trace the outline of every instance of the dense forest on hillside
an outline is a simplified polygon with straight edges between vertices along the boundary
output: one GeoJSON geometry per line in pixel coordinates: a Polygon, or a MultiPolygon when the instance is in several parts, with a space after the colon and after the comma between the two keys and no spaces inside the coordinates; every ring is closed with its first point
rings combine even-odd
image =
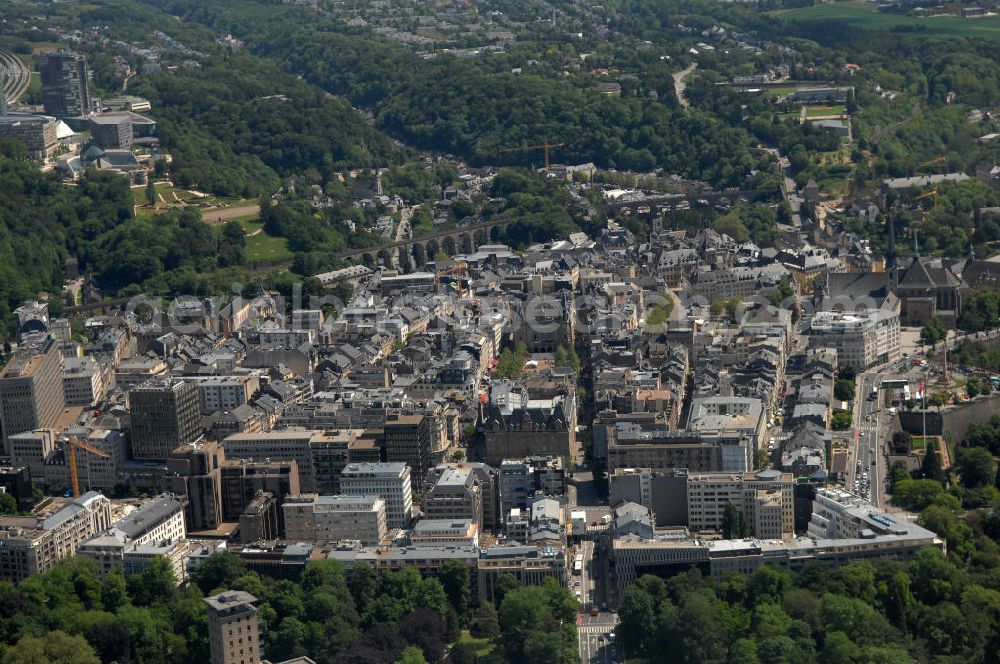
{"type": "Polygon", "coordinates": [[[302,8],[256,4],[220,2],[207,6],[186,0],[153,3],[191,22],[199,22],[238,35],[255,54],[265,56],[329,92],[347,97],[355,106],[371,109],[379,127],[420,149],[448,152],[478,164],[503,162],[527,165],[539,161],[538,154],[501,154],[500,149],[546,140],[564,144],[557,158],[570,163],[591,161],[602,166],[647,171],[655,167],[725,185],[738,185],[758,163],[747,149],[751,138],[745,131],[720,123],[707,113],[678,111],[668,96],[664,102],[604,95],[594,88],[531,73],[516,74],[487,62],[442,55],[428,60],[401,46],[345,30],[342,26],[302,8]]]}
{"type": "MultiPolygon", "coordinates": [[[[108,295],[144,292],[162,295],[173,293],[200,294],[227,292],[231,282],[244,281],[244,233],[237,221],[215,226],[204,223],[196,210],[174,211],[155,217],[133,215],[134,194],[123,177],[89,171],[77,186],[64,185],[54,173],[41,173],[36,164],[27,160],[22,145],[0,140],[0,300],[0,338],[9,339],[13,334],[12,311],[26,300],[38,297],[40,292],[57,293],[62,291],[65,259],[77,257],[82,271],[90,272],[108,295]]],[[[275,275],[258,275],[257,283],[275,285],[282,280],[275,275]]],[[[50,299],[51,312],[57,315],[63,306],[59,298],[50,299]]]]}
{"type": "Polygon", "coordinates": [[[271,193],[278,188],[279,178],[295,174],[315,174],[315,179],[326,183],[337,170],[387,166],[399,161],[401,154],[381,133],[365,124],[358,113],[341,101],[330,99],[319,89],[296,79],[265,60],[241,54],[213,58],[203,66],[141,77],[129,91],[150,98],[162,143],[172,153],[171,177],[178,186],[194,187],[224,195],[254,197],[263,192],[271,193]]]}
{"type": "Polygon", "coordinates": [[[132,195],[124,178],[90,173],[78,187],[64,187],[55,175],[41,173],[36,164],[28,161],[22,144],[0,140],[0,337],[9,338],[11,312],[27,299],[36,297],[40,291],[59,292],[62,287],[62,277],[65,259],[77,253],[84,245],[130,219],[132,214],[132,195]]]}
{"type": "MultiPolygon", "coordinates": [[[[693,104],[739,124],[738,112],[743,105],[749,131],[762,140],[772,144],[763,119],[777,120],[773,100],[767,95],[738,95],[735,89],[720,89],[710,83],[729,80],[729,76],[763,71],[778,64],[790,65],[797,77],[854,86],[856,93],[852,118],[862,149],[871,153],[869,177],[910,176],[916,165],[943,154],[950,170],[970,170],[979,160],[996,158],[1000,147],[976,142],[982,131],[964,117],[969,108],[989,109],[1000,103],[1000,44],[992,40],[883,31],[834,22],[789,20],[781,13],[767,14],[761,8],[702,0],[623,0],[606,3],[612,27],[631,37],[660,43],[677,34],[678,23],[700,31],[716,26],[752,34],[757,40],[772,40],[784,47],[770,46],[752,57],[717,52],[698,55],[700,69],[690,84],[693,104]],[[881,91],[894,91],[899,97],[883,98],[881,91]],[[844,69],[849,62],[857,68],[844,69]]],[[[796,133],[795,122],[775,121],[771,130],[796,133]]],[[[810,164],[801,161],[797,172],[810,164]]],[[[782,149],[792,152],[787,142],[782,149]]]]}

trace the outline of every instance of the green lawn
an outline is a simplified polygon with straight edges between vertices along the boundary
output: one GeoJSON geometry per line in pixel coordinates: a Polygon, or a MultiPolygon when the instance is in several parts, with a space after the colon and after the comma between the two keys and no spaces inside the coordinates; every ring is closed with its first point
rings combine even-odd
{"type": "Polygon", "coordinates": [[[835,22],[866,29],[889,31],[898,26],[922,27],[921,34],[936,35],[975,36],[1000,40],[1000,16],[993,16],[968,19],[952,16],[919,18],[880,12],[863,0],[849,0],[845,2],[836,2],[789,10],[781,10],[773,13],[786,19],[796,21],[835,22]]]}
{"type": "MultiPolygon", "coordinates": [[[[158,203],[159,207],[156,211],[147,208],[138,212],[146,215],[159,214],[171,209],[187,206],[207,207],[225,204],[235,205],[242,201],[237,198],[231,198],[221,197],[211,194],[200,196],[191,191],[172,186],[167,183],[156,183],[155,188],[161,199],[158,203]]],[[[146,194],[146,185],[132,187],[133,198],[136,205],[144,207],[147,205],[146,194]]]]}
{"type": "Polygon", "coordinates": [[[248,234],[253,232],[262,227],[262,225],[257,214],[248,215],[235,218],[231,221],[235,221],[241,225],[248,234]]]}
{"type": "MultiPolygon", "coordinates": [[[[155,186],[157,192],[163,199],[160,204],[174,205],[180,203],[191,203],[202,200],[206,200],[210,197],[205,197],[201,200],[189,191],[174,187],[165,183],[157,183],[155,186]]],[[[131,188],[136,205],[146,205],[146,185],[131,188]]]]}
{"type": "Polygon", "coordinates": [[[847,115],[846,105],[836,105],[834,106],[813,106],[807,107],[806,116],[809,118],[836,115],[847,115]]]}
{"type": "Polygon", "coordinates": [[[789,85],[785,86],[766,87],[763,93],[769,96],[786,97],[792,94],[797,89],[797,85],[789,85]]]}
{"type": "Polygon", "coordinates": [[[926,446],[927,441],[934,441],[938,443],[940,448],[940,437],[936,436],[927,436],[926,438],[921,436],[913,436],[911,439],[911,449],[914,451],[924,450],[926,446]]]}
{"type": "Polygon", "coordinates": [[[248,217],[236,219],[244,228],[247,235],[246,240],[245,256],[248,262],[267,263],[278,263],[292,260],[294,256],[293,252],[288,249],[288,243],[286,238],[270,236],[263,232],[261,223],[248,217]]]}
{"type": "Polygon", "coordinates": [[[488,639],[472,637],[468,630],[462,630],[459,640],[462,643],[471,643],[476,649],[476,655],[481,658],[490,653],[495,647],[488,639]]]}

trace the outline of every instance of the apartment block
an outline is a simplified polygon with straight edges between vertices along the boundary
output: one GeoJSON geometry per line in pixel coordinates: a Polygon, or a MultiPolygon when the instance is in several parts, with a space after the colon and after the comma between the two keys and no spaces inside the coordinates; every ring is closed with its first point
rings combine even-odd
{"type": "Polygon", "coordinates": [[[391,530],[406,527],[412,519],[412,493],[410,468],[403,462],[386,462],[384,463],[365,463],[347,464],[341,476],[342,494],[350,496],[362,496],[379,495],[386,503],[387,527],[391,530]]]}
{"type": "Polygon", "coordinates": [[[343,540],[357,540],[368,546],[376,546],[387,538],[387,524],[386,501],[378,495],[352,495],[320,496],[313,493],[288,498],[283,505],[286,539],[293,541],[316,541],[335,542],[343,540]]]}
{"type": "Polygon", "coordinates": [[[64,358],[62,378],[65,405],[75,405],[92,406],[97,404],[104,396],[106,385],[105,375],[97,361],[93,357],[85,356],[80,358],[72,357],[64,358]]]}
{"type": "Polygon", "coordinates": [[[215,413],[221,411],[231,411],[247,403],[260,388],[259,379],[256,375],[244,375],[242,376],[215,376],[198,380],[197,389],[201,412],[207,414],[215,413]]]}
{"type": "Polygon", "coordinates": [[[79,545],[111,525],[110,501],[100,493],[89,492],[76,499],[50,499],[37,507],[34,514],[29,517],[12,516],[0,517],[0,580],[16,582],[50,570],[61,560],[75,556],[79,545]]]}
{"type": "Polygon", "coordinates": [[[731,504],[741,511],[747,526],[753,536],[760,539],[780,539],[794,535],[794,475],[773,470],[767,470],[754,473],[689,473],[687,483],[688,527],[695,532],[721,530],[726,507],[731,504]]]}
{"type": "Polygon", "coordinates": [[[125,552],[141,545],[152,542],[178,541],[184,538],[185,532],[184,510],[181,501],[171,494],[163,494],[147,501],[116,522],[108,529],[87,540],[78,547],[78,555],[88,556],[95,560],[101,573],[105,574],[115,568],[123,566],[125,552]]]}

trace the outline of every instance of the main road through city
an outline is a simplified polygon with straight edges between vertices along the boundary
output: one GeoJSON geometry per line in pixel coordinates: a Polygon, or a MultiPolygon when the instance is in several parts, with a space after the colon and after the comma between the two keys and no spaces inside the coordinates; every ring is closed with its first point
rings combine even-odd
{"type": "Polygon", "coordinates": [[[881,388],[881,383],[888,375],[880,373],[863,373],[856,376],[856,390],[852,429],[854,433],[848,464],[846,485],[848,490],[865,498],[877,507],[882,507],[884,500],[886,464],[886,455],[889,443],[887,439],[891,418],[884,406],[885,393],[881,388]]]}

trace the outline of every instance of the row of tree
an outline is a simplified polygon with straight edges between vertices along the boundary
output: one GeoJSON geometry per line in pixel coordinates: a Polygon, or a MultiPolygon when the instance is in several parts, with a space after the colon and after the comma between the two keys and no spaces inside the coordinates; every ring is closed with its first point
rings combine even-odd
{"type": "Polygon", "coordinates": [[[513,577],[501,577],[499,610],[489,603],[470,608],[470,576],[467,566],[451,560],[434,576],[424,577],[414,569],[377,573],[364,563],[346,571],[335,561],[311,561],[297,580],[277,580],[248,571],[233,554],[218,553],[199,564],[186,588],[177,588],[171,563],[157,557],[146,571],[126,580],[118,568],[101,578],[91,558],[76,558],[17,584],[0,581],[0,660],[5,664],[39,663],[58,664],[155,664],[208,662],[210,657],[205,596],[230,588],[249,592],[257,597],[263,655],[274,662],[306,655],[321,664],[423,664],[449,660],[458,664],[501,664],[528,661],[570,664],[577,661],[575,627],[578,606],[571,594],[552,579],[540,586],[522,588],[513,577]],[[464,627],[488,643],[485,648],[462,637],[464,627]]]}
{"type": "MultiPolygon", "coordinates": [[[[665,580],[646,575],[625,591],[619,615],[619,634],[629,661],[658,661],[664,652],[679,662],[727,662],[733,664],[776,664],[785,662],[831,664],[902,664],[914,661],[991,661],[999,644],[1000,598],[993,572],[978,565],[969,570],[955,564],[935,548],[927,548],[908,563],[886,561],[854,563],[834,569],[816,564],[794,573],[767,565],[750,576],[732,573],[719,579],[703,577],[695,570],[665,580]]],[[[991,563],[996,561],[997,545],[989,542],[991,563]]]]}

